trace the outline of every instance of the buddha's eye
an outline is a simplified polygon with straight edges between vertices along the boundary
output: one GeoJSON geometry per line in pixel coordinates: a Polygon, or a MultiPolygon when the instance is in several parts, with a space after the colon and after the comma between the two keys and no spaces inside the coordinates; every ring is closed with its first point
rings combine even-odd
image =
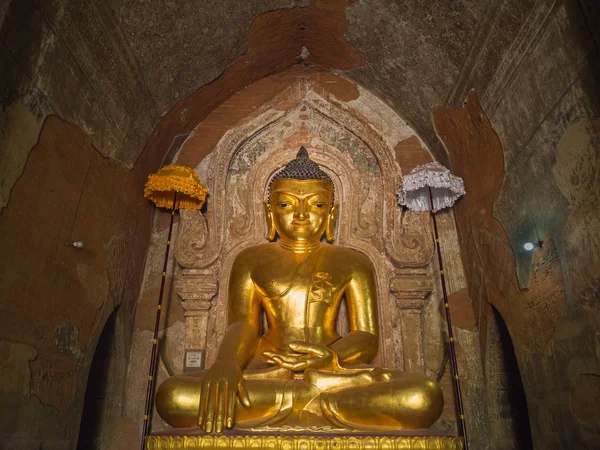
{"type": "Polygon", "coordinates": [[[322,208],[326,206],[326,203],[324,202],[317,202],[314,204],[316,208],[322,208]]]}
{"type": "Polygon", "coordinates": [[[289,203],[285,202],[280,202],[279,201],[278,206],[282,208],[287,208],[289,205],[289,203]]]}

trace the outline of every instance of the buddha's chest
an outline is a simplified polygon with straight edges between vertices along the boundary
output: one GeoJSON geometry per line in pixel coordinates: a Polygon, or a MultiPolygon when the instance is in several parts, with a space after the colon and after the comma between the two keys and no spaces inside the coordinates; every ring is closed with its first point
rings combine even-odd
{"type": "Polygon", "coordinates": [[[312,310],[322,310],[324,314],[328,308],[336,306],[343,292],[345,281],[343,272],[325,263],[325,258],[313,257],[304,259],[265,261],[256,265],[252,275],[255,288],[262,298],[265,309],[277,316],[299,317],[304,315],[309,311],[311,304],[315,304],[312,310]]]}

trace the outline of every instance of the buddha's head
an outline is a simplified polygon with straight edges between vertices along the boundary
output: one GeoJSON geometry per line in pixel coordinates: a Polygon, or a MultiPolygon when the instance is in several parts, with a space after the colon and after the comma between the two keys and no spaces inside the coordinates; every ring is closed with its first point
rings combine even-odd
{"type": "Polygon", "coordinates": [[[334,199],[334,186],[330,177],[320,169],[316,163],[310,159],[305,148],[301,147],[295,159],[274,175],[269,186],[269,201],[264,203],[268,227],[268,239],[272,241],[277,233],[283,241],[291,241],[310,244],[319,242],[324,232],[328,241],[333,241],[337,208],[333,203],[334,199]]]}

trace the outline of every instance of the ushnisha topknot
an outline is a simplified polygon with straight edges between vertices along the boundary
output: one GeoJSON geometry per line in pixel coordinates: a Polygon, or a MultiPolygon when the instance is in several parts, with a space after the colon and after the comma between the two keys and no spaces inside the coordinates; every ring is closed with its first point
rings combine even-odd
{"type": "Polygon", "coordinates": [[[296,158],[288,163],[285,167],[275,174],[271,180],[270,184],[280,179],[313,180],[324,180],[333,184],[332,180],[325,172],[321,170],[317,163],[316,163],[310,159],[307,151],[303,145],[297,153],[296,158]]]}

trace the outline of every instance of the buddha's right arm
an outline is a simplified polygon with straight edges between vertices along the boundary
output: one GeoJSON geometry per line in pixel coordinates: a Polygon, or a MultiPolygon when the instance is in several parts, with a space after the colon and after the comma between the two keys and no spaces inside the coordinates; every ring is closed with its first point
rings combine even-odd
{"type": "Polygon", "coordinates": [[[243,251],[236,257],[231,270],[228,293],[228,326],[217,356],[217,360],[235,360],[242,370],[253,356],[258,343],[260,324],[260,299],[255,289],[251,274],[251,259],[248,249],[243,251]]]}
{"type": "Polygon", "coordinates": [[[234,262],[230,278],[228,297],[228,326],[221,344],[214,364],[208,369],[203,377],[199,407],[199,425],[208,432],[215,431],[219,434],[224,427],[231,428],[233,424],[235,400],[236,396],[244,406],[250,406],[250,402],[242,376],[242,370],[253,356],[258,340],[260,309],[259,299],[254,290],[250,269],[242,252],[234,262]]]}
{"type": "Polygon", "coordinates": [[[258,328],[250,324],[241,322],[237,322],[229,325],[219,348],[216,361],[234,361],[239,365],[240,369],[244,368],[253,355],[258,342],[258,328]]]}

